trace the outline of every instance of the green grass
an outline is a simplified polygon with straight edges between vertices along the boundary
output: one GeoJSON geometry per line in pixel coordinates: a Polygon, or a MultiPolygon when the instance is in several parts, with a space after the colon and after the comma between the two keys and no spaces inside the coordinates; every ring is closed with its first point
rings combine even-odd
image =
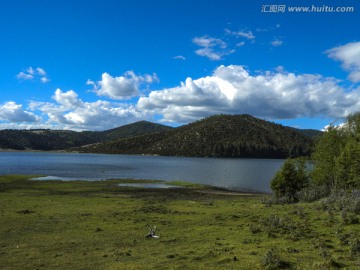
{"type": "Polygon", "coordinates": [[[0,176],[0,269],[278,269],[282,268],[301,269],[360,269],[360,244],[355,240],[360,238],[360,224],[345,224],[342,220],[340,211],[330,213],[319,208],[317,203],[266,206],[259,201],[263,195],[241,196],[227,196],[222,193],[216,194],[211,187],[201,186],[193,186],[180,189],[140,189],[115,185],[125,181],[115,180],[91,182],[83,181],[39,181],[27,180],[30,176],[0,176]],[[160,239],[148,239],[144,237],[148,232],[147,224],[157,226],[160,239]]]}

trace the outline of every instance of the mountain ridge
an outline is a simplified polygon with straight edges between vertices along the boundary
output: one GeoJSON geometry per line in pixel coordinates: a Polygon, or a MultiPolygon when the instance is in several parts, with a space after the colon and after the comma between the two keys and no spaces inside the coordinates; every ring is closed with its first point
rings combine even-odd
{"type": "Polygon", "coordinates": [[[157,132],[172,129],[171,127],[146,121],[139,121],[137,122],[125,125],[113,129],[102,131],[82,131],[80,132],[68,130],[33,129],[31,130],[14,130],[8,129],[4,130],[0,130],[0,149],[5,149],[24,150],[28,149],[37,150],[43,150],[47,151],[52,150],[64,150],[68,148],[77,147],[90,144],[103,142],[109,140],[131,137],[136,135],[157,132]]]}
{"type": "Polygon", "coordinates": [[[137,154],[171,156],[229,157],[272,158],[285,158],[291,156],[301,156],[310,155],[313,145],[313,141],[310,137],[306,136],[294,128],[284,126],[256,118],[250,115],[245,114],[243,115],[216,115],[166,131],[105,142],[79,148],[80,153],[81,152],[120,154],[137,154]]]}

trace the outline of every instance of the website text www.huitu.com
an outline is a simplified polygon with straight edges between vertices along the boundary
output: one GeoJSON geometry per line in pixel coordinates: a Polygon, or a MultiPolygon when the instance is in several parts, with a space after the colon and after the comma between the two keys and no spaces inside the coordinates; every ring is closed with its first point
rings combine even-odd
{"type": "Polygon", "coordinates": [[[328,5],[317,6],[313,5],[309,6],[298,6],[276,5],[262,5],[261,10],[261,12],[266,13],[287,13],[285,12],[292,13],[350,13],[355,11],[355,7],[353,6],[326,6],[328,5]]]}

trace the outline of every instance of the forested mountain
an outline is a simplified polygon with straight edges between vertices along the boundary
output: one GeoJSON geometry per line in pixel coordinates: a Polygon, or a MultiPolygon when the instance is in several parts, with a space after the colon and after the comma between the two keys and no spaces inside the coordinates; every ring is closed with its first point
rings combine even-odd
{"type": "Polygon", "coordinates": [[[167,131],[173,129],[172,127],[167,126],[150,122],[146,121],[140,121],[138,122],[126,125],[116,128],[108,130],[102,132],[98,132],[98,133],[102,138],[102,140],[115,140],[115,139],[131,137],[144,134],[148,134],[155,133],[163,131],[167,131]]]}
{"type": "Polygon", "coordinates": [[[145,135],[143,135],[81,147],[80,152],[131,154],[166,155],[167,156],[196,156],[219,157],[243,157],[266,158],[285,158],[291,156],[302,156],[310,154],[313,146],[313,142],[311,138],[303,134],[296,129],[269,122],[247,115],[217,115],[183,126],[171,130],[145,135]]]}
{"type": "Polygon", "coordinates": [[[143,134],[147,134],[172,129],[171,127],[166,126],[145,121],[141,121],[132,124],[126,125],[113,129],[99,132],[91,131],[86,131],[80,132],[61,130],[47,130],[43,129],[33,130],[0,130],[0,148],[5,149],[26,150],[24,149],[43,150],[62,150],[74,147],[79,147],[84,145],[107,141],[108,140],[120,139],[143,134]]]}

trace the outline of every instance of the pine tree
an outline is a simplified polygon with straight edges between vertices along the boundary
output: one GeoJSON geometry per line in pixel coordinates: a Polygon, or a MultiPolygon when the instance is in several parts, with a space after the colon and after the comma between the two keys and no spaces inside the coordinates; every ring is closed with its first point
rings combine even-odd
{"type": "Polygon", "coordinates": [[[305,159],[300,158],[298,159],[287,159],[284,163],[281,169],[275,175],[271,182],[271,188],[275,194],[276,198],[286,197],[289,201],[294,202],[298,200],[296,196],[298,191],[299,191],[308,185],[309,181],[309,178],[307,173],[305,159]]]}

